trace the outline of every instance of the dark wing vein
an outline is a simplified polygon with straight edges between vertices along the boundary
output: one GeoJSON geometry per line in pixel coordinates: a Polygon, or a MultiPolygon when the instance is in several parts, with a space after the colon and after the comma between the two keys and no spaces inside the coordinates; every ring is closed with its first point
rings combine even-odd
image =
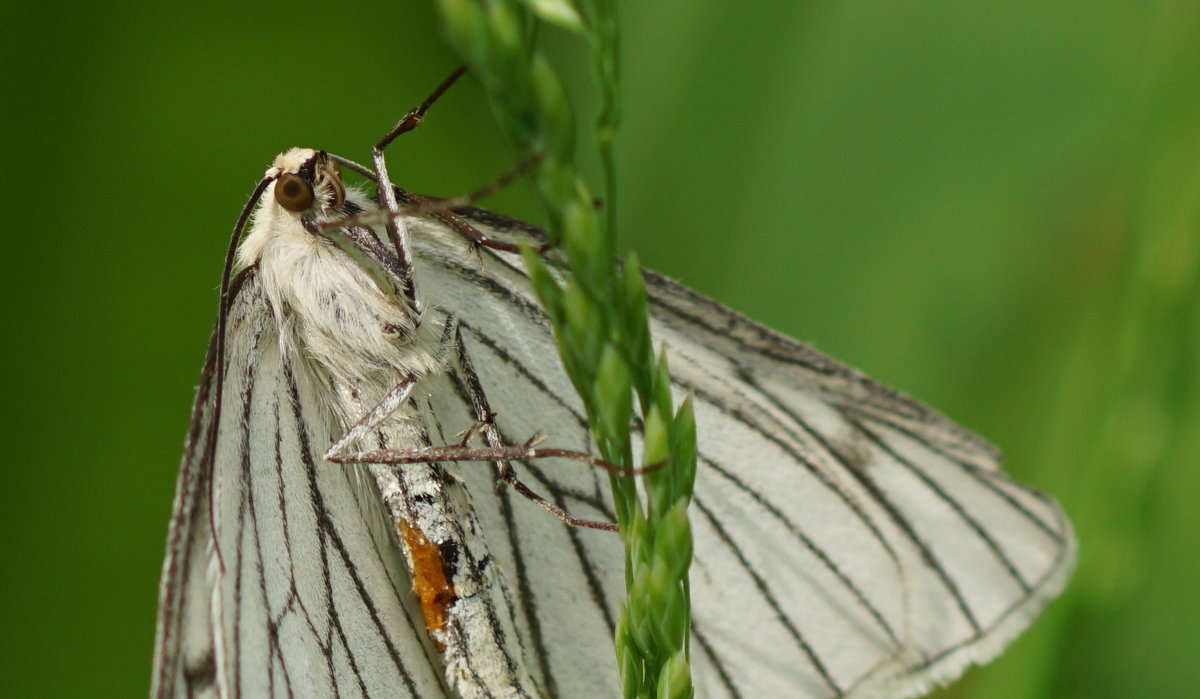
{"type": "Polygon", "coordinates": [[[220,684],[226,692],[268,696],[321,695],[442,697],[447,693],[440,658],[427,639],[416,603],[404,582],[410,578],[395,540],[378,540],[377,531],[390,531],[374,481],[351,468],[328,464],[313,451],[331,442],[335,426],[319,406],[305,360],[282,354],[253,268],[237,277],[229,310],[227,358],[217,358],[213,341],[198,392],[180,477],[163,575],[154,690],[159,697],[195,695],[220,684]],[[227,361],[226,384],[222,391],[213,390],[218,361],[227,361]]]}
{"type": "MultiPolygon", "coordinates": [[[[1054,502],[1001,474],[995,448],[918,402],[654,273],[645,272],[654,332],[667,349],[678,395],[695,395],[702,461],[696,488],[696,564],[692,571],[698,692],[739,696],[911,696],[1000,650],[1061,588],[1071,564],[1074,539],[1054,502]]],[[[507,439],[519,439],[533,429],[547,429],[554,447],[590,448],[587,425],[572,388],[559,366],[554,339],[517,256],[485,249],[481,270],[456,232],[421,221],[414,245],[422,259],[417,284],[458,319],[507,439]]],[[[613,611],[623,583],[618,549],[608,554],[602,539],[566,540],[549,517],[523,519],[524,504],[505,498],[494,525],[504,530],[522,608],[546,677],[570,677],[583,656],[562,651],[563,626],[577,626],[579,600],[550,593],[556,580],[590,591],[589,607],[613,611]],[[547,568],[548,555],[567,573],[547,568]]],[[[580,508],[612,515],[608,492],[600,478],[556,463],[519,465],[529,484],[578,517],[580,508]]],[[[486,234],[510,242],[542,242],[538,229],[480,210],[459,211],[486,234]]],[[[580,641],[580,648],[601,653],[604,646],[580,641]]],[[[612,629],[611,615],[603,612],[604,628],[612,629]]]]}

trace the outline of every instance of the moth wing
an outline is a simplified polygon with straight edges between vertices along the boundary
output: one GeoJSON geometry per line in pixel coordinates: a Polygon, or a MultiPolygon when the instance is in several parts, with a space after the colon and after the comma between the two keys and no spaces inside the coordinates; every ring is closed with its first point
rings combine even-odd
{"type": "MultiPolygon", "coordinates": [[[[1054,501],[1002,474],[996,450],[935,412],[864,375],[658,275],[646,272],[653,333],[667,351],[678,394],[694,393],[701,454],[693,513],[696,558],[692,571],[695,682],[699,696],[913,696],[958,676],[969,664],[990,658],[1026,626],[1063,587],[1073,563],[1074,541],[1068,522],[1054,501]]],[[[479,261],[456,234],[440,224],[414,220],[419,290],[459,318],[465,343],[507,439],[517,444],[538,428],[548,432],[551,446],[588,450],[591,444],[575,392],[559,365],[554,339],[516,255],[484,249],[479,261]]],[[[517,590],[536,599],[524,617],[549,674],[560,678],[599,663],[610,671],[612,621],[623,592],[622,558],[611,534],[569,530],[528,503],[510,502],[507,508],[536,514],[514,531],[499,515],[494,521],[518,543],[501,558],[518,575],[517,590]]],[[[606,475],[576,464],[533,462],[519,465],[520,476],[576,516],[613,519],[606,475]]],[[[461,214],[490,237],[508,242],[541,242],[543,234],[534,227],[476,209],[462,209],[461,214]]]]}
{"type": "Polygon", "coordinates": [[[692,577],[699,644],[716,672],[714,682],[730,696],[797,686],[788,676],[801,677],[813,696],[895,697],[919,695],[960,675],[970,664],[992,658],[1063,589],[1074,562],[1074,536],[1060,507],[1042,493],[1013,481],[1000,470],[997,450],[931,409],[802,344],[762,326],[657,274],[646,274],[655,334],[666,345],[678,387],[695,393],[702,460],[696,489],[697,569],[692,577]]]}
{"type": "Polygon", "coordinates": [[[215,397],[213,393],[216,349],[215,332],[208,351],[194,403],[175,494],[160,585],[151,695],[157,697],[180,696],[213,696],[217,694],[214,632],[211,615],[212,584],[209,571],[213,545],[211,522],[212,443],[208,436],[214,415],[215,397]]]}
{"type": "Polygon", "coordinates": [[[360,468],[326,463],[320,456],[334,438],[334,420],[324,410],[306,362],[293,352],[281,352],[275,326],[252,268],[237,279],[228,319],[225,381],[222,392],[215,389],[216,350],[211,346],[194,408],[177,491],[161,585],[153,694],[157,696],[376,696],[441,697],[446,695],[439,656],[430,646],[408,573],[372,477],[360,468]]]}
{"type": "MultiPolygon", "coordinates": [[[[476,462],[446,467],[466,482],[487,546],[513,594],[513,613],[530,668],[551,697],[620,696],[612,642],[619,603],[624,594],[622,542],[615,533],[568,526],[510,488],[495,489],[495,471],[476,462]]],[[[586,419],[582,416],[575,391],[561,369],[551,330],[525,279],[513,255],[476,257],[453,230],[423,219],[407,219],[416,258],[416,289],[431,305],[426,313],[453,316],[464,346],[506,444],[520,444],[542,429],[549,435],[549,445],[593,451],[586,419]]],[[[513,463],[521,480],[549,501],[577,517],[607,522],[615,521],[606,473],[575,461],[549,459],[513,463]]],[[[456,367],[428,389],[429,413],[437,417],[438,429],[430,429],[432,442],[455,443],[476,418],[461,365],[456,367]]],[[[494,215],[474,209],[471,224],[481,226],[494,215]]],[[[504,229],[485,228],[486,234],[507,237],[504,229]]]]}

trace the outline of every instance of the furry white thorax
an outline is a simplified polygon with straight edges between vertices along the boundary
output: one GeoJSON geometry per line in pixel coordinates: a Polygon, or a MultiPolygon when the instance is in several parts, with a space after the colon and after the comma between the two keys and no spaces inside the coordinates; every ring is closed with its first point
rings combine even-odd
{"type": "MultiPolygon", "coordinates": [[[[318,224],[345,219],[347,215],[341,208],[333,208],[334,188],[317,180],[312,208],[297,214],[276,203],[274,187],[267,186],[254,214],[252,229],[238,249],[237,268],[241,270],[255,265],[279,329],[281,349],[285,352],[300,349],[319,364],[342,386],[394,385],[399,378],[421,376],[438,370],[437,340],[441,329],[413,317],[379,288],[367,272],[323,236],[306,229],[301,217],[318,224]]],[[[311,149],[294,148],[277,156],[267,177],[297,172],[306,162],[320,155],[311,149]]],[[[378,209],[376,202],[359,189],[346,186],[345,200],[366,212],[378,209]]],[[[387,236],[377,229],[376,235],[388,246],[387,236]]]]}
{"type": "MultiPolygon", "coordinates": [[[[320,232],[319,224],[341,221],[353,213],[377,211],[378,205],[360,190],[344,186],[346,206],[338,206],[337,172],[323,154],[309,149],[293,149],[278,156],[266,177],[298,173],[313,187],[313,205],[300,213],[293,212],[276,202],[274,185],[264,189],[250,232],[238,250],[238,269],[255,268],[279,333],[280,351],[307,359],[311,371],[297,371],[306,391],[329,392],[314,402],[333,409],[336,435],[369,413],[388,391],[405,380],[442,372],[445,355],[439,343],[444,323],[436,312],[412,317],[404,306],[405,289],[382,290],[367,271],[320,232]]],[[[443,566],[457,597],[443,625],[431,632],[440,645],[446,680],[459,697],[533,696],[539,691],[521,656],[510,657],[517,626],[506,607],[509,593],[497,566],[488,566],[492,556],[475,515],[470,495],[458,478],[438,464],[393,465],[369,463],[359,467],[317,466],[328,469],[344,468],[359,487],[371,490],[359,502],[382,498],[391,531],[376,531],[371,538],[378,543],[393,540],[403,551],[411,571],[420,567],[408,542],[394,539],[398,526],[414,527],[429,541],[460,553],[443,566]]],[[[420,410],[412,401],[399,407],[382,430],[365,435],[350,450],[428,446],[420,410]]],[[[375,511],[362,510],[364,521],[377,521],[375,511]]],[[[374,232],[383,245],[391,247],[384,230],[374,232]]]]}

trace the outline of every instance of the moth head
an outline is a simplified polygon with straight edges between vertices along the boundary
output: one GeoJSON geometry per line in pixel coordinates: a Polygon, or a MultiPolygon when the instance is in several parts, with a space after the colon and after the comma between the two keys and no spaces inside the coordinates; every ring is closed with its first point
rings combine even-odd
{"type": "Polygon", "coordinates": [[[327,153],[305,148],[293,148],[277,156],[259,184],[252,226],[238,247],[236,269],[245,269],[259,262],[264,250],[274,242],[300,245],[300,249],[315,242],[325,243],[320,228],[329,223],[343,220],[362,211],[369,200],[359,189],[343,184],[337,161],[327,153]]]}
{"type": "Polygon", "coordinates": [[[287,211],[297,215],[325,213],[339,209],[345,201],[346,196],[339,168],[324,151],[315,151],[308,149],[295,148],[278,156],[273,169],[276,177],[272,192],[276,204],[287,211]]]}

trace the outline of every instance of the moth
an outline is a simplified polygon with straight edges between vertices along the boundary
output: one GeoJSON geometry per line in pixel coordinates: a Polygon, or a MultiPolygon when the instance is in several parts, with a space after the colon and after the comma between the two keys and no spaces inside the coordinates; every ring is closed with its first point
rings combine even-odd
{"type": "MultiPolygon", "coordinates": [[[[383,152],[393,137],[415,126],[449,81],[390,131],[373,152],[373,170],[321,151],[296,147],[278,156],[237,220],[225,266],[220,307],[187,433],[162,575],[152,694],[158,696],[606,697],[619,695],[611,640],[624,586],[620,538],[603,528],[615,520],[605,472],[597,468],[582,408],[558,361],[553,334],[527,279],[518,244],[544,248],[547,237],[539,228],[473,207],[446,208],[390,184],[383,152]],[[377,181],[376,195],[343,181],[343,167],[377,181]]],[[[655,273],[645,271],[653,333],[668,355],[677,392],[694,394],[700,455],[692,519],[694,532],[692,664],[698,697],[908,697],[923,693],[998,653],[1063,589],[1073,564],[1076,542],[1057,503],[1002,473],[996,449],[915,400],[655,273]]]]}

